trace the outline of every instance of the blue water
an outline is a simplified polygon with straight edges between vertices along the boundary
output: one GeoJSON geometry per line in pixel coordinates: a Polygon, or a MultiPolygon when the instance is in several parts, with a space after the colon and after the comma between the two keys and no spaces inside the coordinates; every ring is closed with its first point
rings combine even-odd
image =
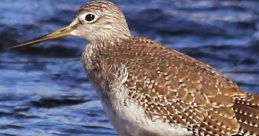
{"type": "MultiPolygon", "coordinates": [[[[42,135],[47,136],[77,135],[96,136],[117,136],[105,115],[98,98],[94,90],[84,72],[83,67],[80,61],[80,55],[86,42],[77,38],[67,38],[60,40],[45,43],[25,49],[13,50],[7,50],[7,48],[19,42],[27,40],[55,30],[69,24],[73,18],[76,11],[86,0],[54,0],[0,0],[0,135],[13,136],[19,135],[28,136],[42,135]]],[[[223,1],[213,0],[166,0],[168,1],[156,0],[149,1],[143,0],[135,0],[121,1],[117,0],[116,2],[122,9],[125,13],[130,27],[133,34],[148,37],[163,43],[167,46],[178,50],[198,59],[215,67],[226,74],[233,80],[237,82],[242,88],[254,93],[259,93],[259,8],[259,4],[256,0],[242,1],[235,1],[227,0],[223,1]]]]}

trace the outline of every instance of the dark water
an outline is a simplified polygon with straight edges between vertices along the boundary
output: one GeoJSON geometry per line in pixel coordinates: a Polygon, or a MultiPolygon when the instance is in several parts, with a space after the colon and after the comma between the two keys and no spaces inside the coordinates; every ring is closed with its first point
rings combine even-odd
{"type": "MultiPolygon", "coordinates": [[[[107,119],[102,109],[98,98],[84,73],[80,59],[80,54],[86,42],[76,38],[68,38],[56,41],[45,43],[31,48],[15,50],[7,50],[7,48],[19,42],[53,31],[66,25],[73,19],[74,13],[85,0],[0,0],[0,135],[9,136],[14,136],[19,135],[28,136],[45,135],[43,136],[68,135],[109,136],[117,135],[107,119]]],[[[226,0],[222,1],[214,0],[154,0],[150,1],[142,0],[135,0],[121,1],[117,0],[116,3],[119,4],[126,14],[131,29],[134,34],[148,37],[188,54],[215,67],[226,74],[243,88],[251,92],[259,93],[259,2],[251,0],[247,1],[226,0]]]]}

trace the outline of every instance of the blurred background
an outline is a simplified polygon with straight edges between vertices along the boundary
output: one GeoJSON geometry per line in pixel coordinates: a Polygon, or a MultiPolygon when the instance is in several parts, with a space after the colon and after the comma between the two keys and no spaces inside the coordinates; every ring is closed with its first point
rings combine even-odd
{"type": "MultiPolygon", "coordinates": [[[[18,43],[53,31],[64,26],[68,25],[73,18],[77,9],[87,0],[0,0],[0,136],[14,136],[18,135],[29,136],[35,136],[40,135],[49,136],[76,135],[99,136],[118,136],[105,116],[98,98],[88,79],[85,75],[80,59],[80,55],[86,43],[85,41],[72,37],[46,43],[23,49],[6,50],[10,47],[18,43]]],[[[256,0],[238,1],[232,0],[173,0],[114,0],[122,9],[125,13],[132,33],[136,35],[148,37],[165,44],[169,47],[176,49],[211,65],[227,75],[244,89],[254,93],[259,93],[259,2],[256,0]]]]}

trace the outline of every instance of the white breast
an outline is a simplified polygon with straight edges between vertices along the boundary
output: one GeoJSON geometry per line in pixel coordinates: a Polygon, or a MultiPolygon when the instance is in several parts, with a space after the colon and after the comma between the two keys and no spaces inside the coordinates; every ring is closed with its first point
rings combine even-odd
{"type": "Polygon", "coordinates": [[[112,92],[114,92],[111,97],[114,97],[110,100],[112,100],[111,105],[107,105],[107,103],[103,103],[103,105],[107,113],[115,128],[119,133],[122,136],[191,136],[191,133],[186,130],[188,129],[182,127],[165,123],[160,120],[158,120],[152,121],[145,113],[141,106],[140,106],[128,97],[127,93],[127,89],[122,86],[122,87],[117,88],[117,90],[113,90],[112,92]]]}

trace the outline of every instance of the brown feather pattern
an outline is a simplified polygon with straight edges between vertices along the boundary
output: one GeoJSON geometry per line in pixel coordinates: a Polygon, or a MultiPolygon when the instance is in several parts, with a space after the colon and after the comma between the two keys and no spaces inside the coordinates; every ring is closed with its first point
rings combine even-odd
{"type": "Polygon", "coordinates": [[[172,124],[177,124],[187,128],[192,132],[194,136],[219,136],[244,134],[255,135],[259,135],[258,125],[259,121],[258,117],[259,111],[259,101],[258,96],[246,93],[239,88],[235,83],[228,79],[221,73],[209,66],[188,56],[168,48],[153,41],[143,38],[128,38],[130,39],[120,41],[113,44],[109,44],[93,48],[96,53],[94,58],[98,65],[106,69],[115,65],[123,65],[127,68],[128,74],[128,79],[124,84],[130,91],[128,95],[145,109],[146,114],[153,120],[161,119],[165,122],[172,124]]]}

